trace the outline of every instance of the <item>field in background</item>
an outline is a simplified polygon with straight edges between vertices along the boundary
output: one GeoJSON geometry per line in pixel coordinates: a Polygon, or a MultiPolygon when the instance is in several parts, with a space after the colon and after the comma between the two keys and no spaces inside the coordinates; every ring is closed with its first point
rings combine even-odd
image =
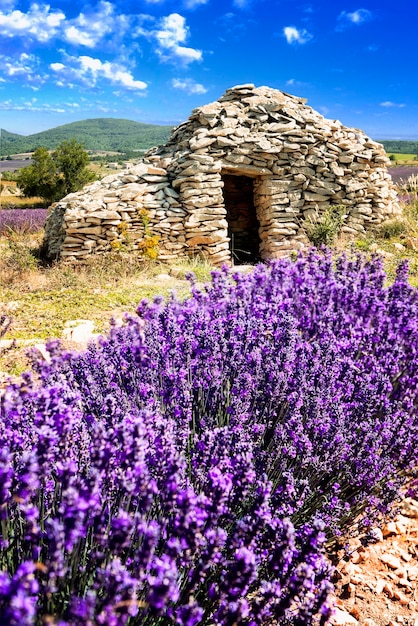
{"type": "Polygon", "coordinates": [[[417,164],[418,166],[418,160],[417,155],[408,154],[404,153],[388,153],[392,161],[392,163],[401,163],[406,164],[404,163],[417,164]]]}

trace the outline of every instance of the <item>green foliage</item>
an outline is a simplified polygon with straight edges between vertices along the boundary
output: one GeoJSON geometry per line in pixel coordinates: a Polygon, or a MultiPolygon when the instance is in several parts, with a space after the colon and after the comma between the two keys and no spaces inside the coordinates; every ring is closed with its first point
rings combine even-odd
{"type": "Polygon", "coordinates": [[[123,152],[142,150],[147,150],[152,147],[166,142],[172,127],[141,123],[122,119],[98,118],[76,122],[24,137],[1,129],[3,155],[15,154],[33,151],[40,146],[45,146],[50,150],[56,149],[63,141],[68,141],[72,139],[82,142],[86,150],[97,150],[123,152]]]}
{"type": "Polygon", "coordinates": [[[314,219],[312,218],[304,221],[303,226],[306,234],[309,240],[314,246],[318,247],[322,245],[332,246],[340,232],[344,221],[346,208],[342,205],[332,205],[328,207],[314,219]]]}
{"type": "Polygon", "coordinates": [[[39,147],[34,152],[32,165],[21,169],[16,177],[16,181],[18,186],[26,197],[32,197],[39,196],[48,202],[52,202],[57,199],[57,184],[58,174],[56,165],[52,157],[45,147],[39,147]]]}
{"type": "Polygon", "coordinates": [[[33,155],[33,164],[20,170],[16,178],[17,185],[26,197],[39,196],[49,203],[56,201],[68,194],[80,189],[90,181],[94,180],[95,176],[87,167],[89,161],[88,156],[81,145],[76,140],[64,141],[51,155],[45,147],[37,148],[33,155]]]}
{"type": "Polygon", "coordinates": [[[59,198],[80,189],[86,184],[95,179],[95,175],[87,168],[89,162],[89,158],[82,146],[74,138],[69,141],[65,141],[58,146],[52,157],[56,164],[57,169],[60,174],[60,177],[58,185],[60,194],[59,198]]]}
{"type": "Polygon", "coordinates": [[[380,142],[388,153],[401,153],[413,155],[417,154],[418,148],[418,141],[394,140],[380,140],[380,142]]]}
{"type": "Polygon", "coordinates": [[[17,177],[17,173],[16,171],[12,172],[7,170],[2,172],[1,173],[1,179],[4,181],[15,181],[17,177]]]}
{"type": "Polygon", "coordinates": [[[394,237],[398,237],[406,232],[407,228],[407,225],[404,220],[400,219],[392,219],[394,220],[389,220],[385,222],[380,226],[379,233],[380,236],[385,239],[390,239],[394,237]]]}

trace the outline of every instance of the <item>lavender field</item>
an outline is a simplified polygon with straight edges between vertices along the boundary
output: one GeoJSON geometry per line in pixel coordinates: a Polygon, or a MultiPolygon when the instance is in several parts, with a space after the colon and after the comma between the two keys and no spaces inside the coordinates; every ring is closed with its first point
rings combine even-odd
{"type": "Polygon", "coordinates": [[[142,302],[136,314],[82,354],[63,354],[56,343],[51,344],[52,364],[39,363],[34,374],[9,387],[1,398],[0,518],[1,524],[0,624],[57,625],[258,624],[304,625],[325,624],[330,616],[331,571],[325,551],[347,540],[356,522],[365,535],[405,492],[417,486],[418,404],[418,296],[409,284],[406,264],[399,265],[396,280],[389,286],[379,258],[334,256],[313,251],[306,256],[257,266],[250,275],[234,275],[227,269],[215,272],[207,287],[193,286],[190,299],[142,302]]]}
{"type": "Polygon", "coordinates": [[[0,236],[8,236],[11,232],[21,234],[39,232],[44,226],[47,215],[47,209],[37,208],[39,209],[25,209],[16,208],[12,209],[0,209],[0,236]]]}
{"type": "Polygon", "coordinates": [[[405,183],[411,175],[418,175],[418,166],[409,166],[401,165],[394,167],[388,168],[388,171],[390,174],[394,183],[399,184],[405,183]]]}

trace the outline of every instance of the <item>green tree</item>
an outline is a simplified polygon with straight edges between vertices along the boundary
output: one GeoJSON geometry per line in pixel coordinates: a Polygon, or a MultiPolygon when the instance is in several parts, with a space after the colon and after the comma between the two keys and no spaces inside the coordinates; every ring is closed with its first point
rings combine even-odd
{"type": "Polygon", "coordinates": [[[55,202],[69,193],[76,191],[95,178],[95,174],[87,168],[89,158],[82,145],[73,139],[62,142],[51,155],[45,147],[37,148],[33,154],[33,164],[25,168],[22,168],[16,178],[17,185],[26,197],[39,196],[49,203],[55,202]]]}
{"type": "Polygon", "coordinates": [[[55,163],[52,157],[46,148],[42,147],[36,149],[33,155],[33,161],[32,165],[21,169],[16,178],[17,185],[22,191],[25,197],[39,196],[48,202],[54,202],[57,198],[57,184],[59,177],[55,163]]]}
{"type": "Polygon", "coordinates": [[[89,158],[87,153],[80,144],[74,138],[69,141],[63,141],[57,148],[53,154],[53,158],[60,174],[59,188],[60,186],[60,197],[79,190],[85,185],[95,179],[95,174],[87,168],[89,162],[89,158]]]}

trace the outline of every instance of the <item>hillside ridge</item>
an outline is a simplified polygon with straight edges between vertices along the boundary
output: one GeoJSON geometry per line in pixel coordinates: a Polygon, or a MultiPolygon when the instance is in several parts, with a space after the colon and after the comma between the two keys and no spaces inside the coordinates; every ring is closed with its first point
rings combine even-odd
{"type": "Polygon", "coordinates": [[[51,129],[27,136],[11,133],[5,129],[1,129],[1,157],[20,153],[31,152],[41,146],[53,150],[62,142],[73,138],[82,143],[86,150],[97,150],[123,152],[135,150],[147,150],[166,141],[173,126],[157,125],[116,118],[91,118],[55,127],[51,129]]]}

